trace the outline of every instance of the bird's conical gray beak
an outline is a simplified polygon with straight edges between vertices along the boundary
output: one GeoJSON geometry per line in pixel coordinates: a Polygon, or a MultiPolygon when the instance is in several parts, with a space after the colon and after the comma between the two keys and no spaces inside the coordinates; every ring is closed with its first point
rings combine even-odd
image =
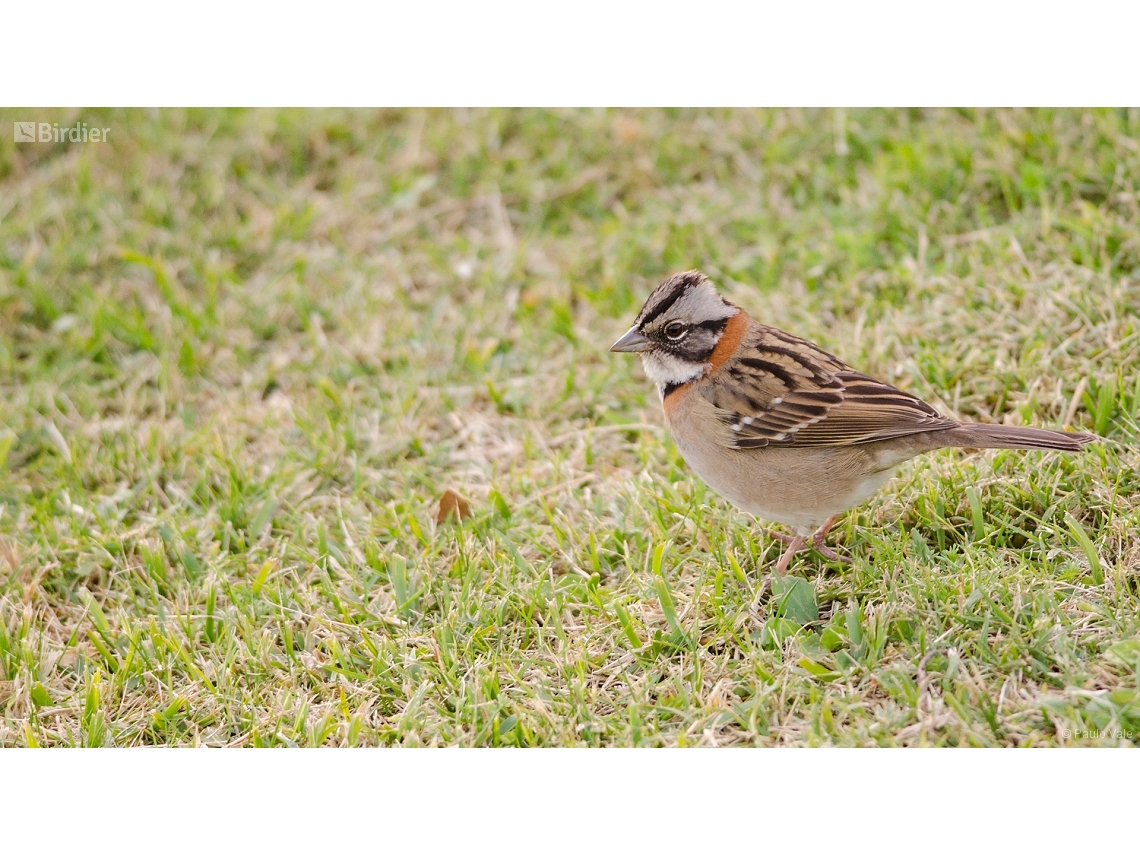
{"type": "Polygon", "coordinates": [[[652,345],[650,339],[645,336],[635,327],[633,327],[613,344],[610,349],[611,352],[640,352],[649,349],[652,345]]]}

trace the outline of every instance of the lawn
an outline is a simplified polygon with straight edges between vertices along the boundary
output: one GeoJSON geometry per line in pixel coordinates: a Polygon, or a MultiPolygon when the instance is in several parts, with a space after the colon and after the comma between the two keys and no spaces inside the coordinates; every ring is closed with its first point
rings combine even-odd
{"type": "Polygon", "coordinates": [[[1090,111],[103,111],[0,110],[0,745],[1111,745],[1140,742],[1140,110],[1090,111]],[[671,272],[696,267],[759,319],[796,333],[963,419],[1083,429],[1103,438],[1083,454],[945,451],[912,461],[874,499],[843,517],[832,538],[850,566],[805,551],[782,579],[771,573],[783,545],[691,475],[665,432],[656,392],[633,357],[608,352],[652,288],[671,272]],[[13,143],[13,121],[110,127],[106,143],[13,143]],[[450,488],[469,502],[469,517],[441,518],[439,499],[450,488]]]}

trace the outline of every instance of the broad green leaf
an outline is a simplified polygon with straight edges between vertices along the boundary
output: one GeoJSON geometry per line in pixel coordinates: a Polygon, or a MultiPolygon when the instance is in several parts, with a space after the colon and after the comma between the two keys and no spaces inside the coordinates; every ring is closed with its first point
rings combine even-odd
{"type": "Polygon", "coordinates": [[[776,616],[785,617],[801,626],[819,620],[819,613],[814,588],[805,578],[793,576],[775,578],[772,584],[773,598],[776,604],[776,616]]]}
{"type": "Polygon", "coordinates": [[[821,634],[820,643],[823,648],[829,651],[835,651],[844,645],[845,639],[830,627],[825,627],[821,634]]]}
{"type": "Polygon", "coordinates": [[[766,622],[764,628],[760,634],[760,645],[766,649],[781,647],[786,639],[793,636],[800,630],[800,626],[792,621],[781,617],[771,617],[766,622]]]}

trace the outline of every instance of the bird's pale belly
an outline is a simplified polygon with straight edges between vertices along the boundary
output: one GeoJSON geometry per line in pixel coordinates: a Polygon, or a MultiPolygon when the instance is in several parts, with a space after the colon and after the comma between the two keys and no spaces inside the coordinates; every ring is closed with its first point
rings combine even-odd
{"type": "Polygon", "coordinates": [[[812,533],[829,518],[866,500],[891,477],[893,466],[881,469],[870,460],[873,456],[869,449],[856,447],[792,448],[768,448],[725,452],[725,448],[683,441],[674,435],[678,448],[686,462],[709,487],[742,510],[767,520],[783,523],[804,534],[812,533]]]}

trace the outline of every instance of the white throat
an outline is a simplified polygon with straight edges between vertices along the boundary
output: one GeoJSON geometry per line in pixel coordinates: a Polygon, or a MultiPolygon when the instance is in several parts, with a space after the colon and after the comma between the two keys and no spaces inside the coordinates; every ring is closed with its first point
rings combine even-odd
{"type": "Polygon", "coordinates": [[[672,385],[680,385],[696,379],[704,373],[704,365],[681,359],[669,353],[649,351],[641,354],[644,369],[648,378],[657,385],[659,392],[663,394],[666,387],[672,385]]]}

